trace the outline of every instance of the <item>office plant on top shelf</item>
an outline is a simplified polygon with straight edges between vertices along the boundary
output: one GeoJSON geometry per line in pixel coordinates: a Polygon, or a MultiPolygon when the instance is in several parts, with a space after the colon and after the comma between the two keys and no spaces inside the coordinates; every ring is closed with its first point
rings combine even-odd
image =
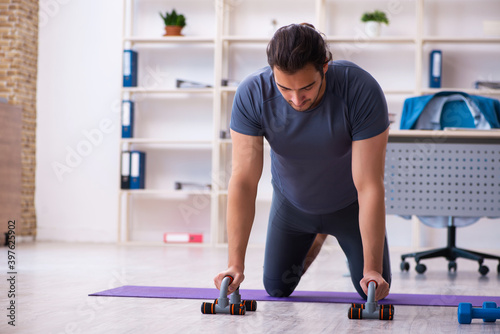
{"type": "Polygon", "coordinates": [[[365,23],[365,30],[366,34],[370,37],[376,37],[380,35],[381,28],[381,24],[384,23],[387,25],[390,23],[385,13],[376,9],[375,11],[371,12],[366,12],[361,16],[361,21],[365,23]]]}
{"type": "Polygon", "coordinates": [[[162,36],[182,36],[181,32],[184,26],[186,26],[186,17],[182,14],[178,14],[174,8],[170,13],[166,12],[164,16],[161,12],[159,13],[163,20],[165,25],[165,34],[162,36]]]}

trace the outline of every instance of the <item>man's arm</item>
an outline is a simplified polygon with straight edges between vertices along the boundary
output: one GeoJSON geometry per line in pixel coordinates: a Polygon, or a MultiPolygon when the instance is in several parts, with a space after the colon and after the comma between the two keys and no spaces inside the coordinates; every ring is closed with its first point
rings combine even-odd
{"type": "Polygon", "coordinates": [[[384,185],[383,181],[384,175],[385,155],[388,136],[388,129],[375,137],[364,140],[354,141],[352,145],[352,170],[353,180],[358,193],[359,211],[359,219],[360,231],[363,244],[364,268],[363,274],[364,276],[360,283],[363,290],[367,294],[367,285],[370,280],[375,280],[377,283],[377,289],[375,298],[379,300],[386,297],[389,292],[389,285],[382,277],[384,243],[385,237],[385,216],[384,185]]]}
{"type": "Polygon", "coordinates": [[[233,283],[229,286],[228,295],[236,290],[244,278],[244,264],[246,251],[255,213],[255,202],[257,191],[258,183],[262,173],[263,165],[263,137],[244,135],[231,130],[232,146],[232,172],[228,188],[227,228],[228,238],[228,269],[214,277],[214,283],[219,290],[223,278],[227,275],[231,275],[234,279],[233,283]]]}

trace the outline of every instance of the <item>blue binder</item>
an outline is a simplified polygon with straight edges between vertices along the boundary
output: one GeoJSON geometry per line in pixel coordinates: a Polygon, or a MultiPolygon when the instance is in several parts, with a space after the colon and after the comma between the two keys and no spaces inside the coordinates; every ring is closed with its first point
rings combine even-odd
{"type": "Polygon", "coordinates": [[[123,87],[137,87],[137,78],[138,74],[137,71],[138,59],[138,55],[136,51],[130,50],[124,50],[123,57],[123,87]]]}
{"type": "Polygon", "coordinates": [[[130,189],[130,164],[131,160],[130,159],[130,151],[122,151],[121,160],[121,189],[130,189]]]}
{"type": "Polygon", "coordinates": [[[130,151],[131,168],[130,169],[130,189],[145,189],[145,162],[146,156],[145,152],[137,151],[130,151]]]}
{"type": "Polygon", "coordinates": [[[430,54],[429,71],[429,87],[432,88],[441,88],[442,66],[442,54],[441,50],[432,50],[430,54]]]}
{"type": "Polygon", "coordinates": [[[134,116],[134,102],[130,100],[123,100],[122,103],[121,113],[122,131],[122,138],[133,138],[134,116]]]}

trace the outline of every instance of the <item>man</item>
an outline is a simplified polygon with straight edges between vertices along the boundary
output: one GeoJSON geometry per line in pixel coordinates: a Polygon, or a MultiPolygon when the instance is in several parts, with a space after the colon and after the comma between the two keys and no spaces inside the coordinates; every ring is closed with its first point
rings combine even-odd
{"type": "Polygon", "coordinates": [[[330,63],[332,56],[321,34],[308,24],[294,24],[279,28],[266,48],[269,66],[249,76],[239,85],[234,100],[230,126],[233,145],[233,160],[232,173],[228,188],[228,268],[213,279],[218,289],[224,276],[231,275],[234,279],[227,292],[232,293],[244,279],[244,265],[246,249],[254,218],[256,193],[263,166],[263,136],[267,139],[271,147],[273,198],[270,213],[264,264],[264,285],[270,296],[285,297],[291,294],[328,234],[335,236],[348,259],[353,284],[360,295],[366,299],[368,281],[377,283],[376,299],[380,300],[388,295],[391,277],[388,250],[385,235],[385,212],[383,175],[389,123],[385,98],[378,83],[367,72],[347,61],[337,61],[330,63]]]}

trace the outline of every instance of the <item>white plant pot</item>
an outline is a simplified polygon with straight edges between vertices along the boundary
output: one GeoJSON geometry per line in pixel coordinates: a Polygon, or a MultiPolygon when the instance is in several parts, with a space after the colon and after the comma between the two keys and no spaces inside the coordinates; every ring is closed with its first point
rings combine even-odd
{"type": "Polygon", "coordinates": [[[381,23],[373,21],[369,21],[365,23],[365,33],[370,37],[376,37],[380,36],[381,27],[381,23]]]}

